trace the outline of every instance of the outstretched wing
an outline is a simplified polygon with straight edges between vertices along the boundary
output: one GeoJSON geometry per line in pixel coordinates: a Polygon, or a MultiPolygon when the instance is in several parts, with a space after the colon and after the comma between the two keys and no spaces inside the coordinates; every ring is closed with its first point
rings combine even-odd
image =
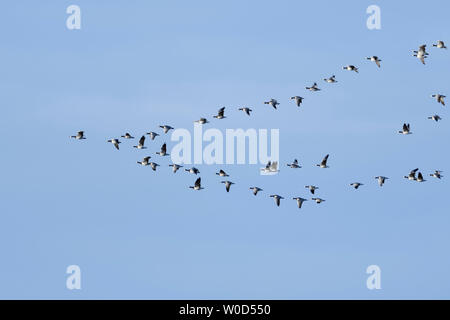
{"type": "Polygon", "coordinates": [[[218,114],[219,117],[223,117],[224,115],[224,113],[225,107],[223,107],[219,109],[218,114]]]}
{"type": "Polygon", "coordinates": [[[201,178],[199,177],[195,182],[195,187],[196,187],[200,188],[201,184],[201,178]]]}
{"type": "Polygon", "coordinates": [[[326,166],[329,155],[328,153],[324,158],[321,163],[322,166],[326,166]]]}
{"type": "Polygon", "coordinates": [[[144,134],[140,139],[139,141],[139,145],[142,146],[144,146],[145,138],[144,134]]]}
{"type": "Polygon", "coordinates": [[[164,143],[161,148],[161,153],[165,154],[166,152],[166,143],[164,143]]]}

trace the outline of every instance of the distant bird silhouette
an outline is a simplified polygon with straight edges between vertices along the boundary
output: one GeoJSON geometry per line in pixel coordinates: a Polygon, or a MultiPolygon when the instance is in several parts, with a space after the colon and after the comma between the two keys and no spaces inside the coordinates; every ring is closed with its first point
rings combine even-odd
{"type": "Polygon", "coordinates": [[[137,161],[137,163],[143,165],[141,166],[146,166],[150,165],[149,161],[151,157],[149,156],[145,157],[144,157],[142,161],[137,161]]]}
{"type": "Polygon", "coordinates": [[[168,125],[161,125],[158,127],[162,128],[164,133],[166,134],[169,130],[174,129],[174,128],[168,125]]]}
{"type": "Polygon", "coordinates": [[[71,138],[73,138],[77,140],[82,140],[87,138],[84,135],[84,131],[78,131],[76,135],[75,136],[71,136],[71,138]]]}
{"type": "Polygon", "coordinates": [[[443,49],[447,49],[447,48],[444,43],[444,42],[440,40],[436,43],[438,44],[433,44],[433,47],[441,48],[443,49]]]}
{"type": "Polygon", "coordinates": [[[271,99],[268,101],[264,102],[264,104],[268,104],[272,106],[275,109],[277,109],[277,106],[281,103],[278,103],[276,99],[271,99]]]}
{"type": "Polygon", "coordinates": [[[144,145],[145,140],[145,136],[143,135],[140,139],[137,146],[133,146],[134,148],[141,149],[146,149],[146,147],[144,145]]]}
{"type": "Polygon", "coordinates": [[[255,186],[256,187],[250,187],[249,189],[253,191],[253,194],[256,196],[259,191],[263,191],[264,190],[260,188],[255,186]]]}
{"type": "Polygon", "coordinates": [[[315,92],[315,91],[319,91],[322,89],[318,88],[318,87],[316,82],[315,81],[311,87],[305,87],[307,90],[315,92]]]}
{"type": "Polygon", "coordinates": [[[173,173],[176,173],[178,169],[182,168],[183,166],[176,164],[169,164],[169,166],[173,168],[173,173]]]}
{"type": "Polygon", "coordinates": [[[416,181],[419,182],[424,182],[426,181],[423,177],[422,173],[420,172],[418,172],[418,175],[416,181]]]}
{"type": "Polygon", "coordinates": [[[154,132],[147,132],[149,133],[145,133],[150,136],[151,140],[154,140],[158,135],[159,137],[159,134],[154,132]]]}
{"type": "Polygon", "coordinates": [[[289,99],[294,100],[295,100],[295,102],[298,108],[299,106],[300,108],[301,103],[303,102],[304,98],[300,96],[294,96],[289,99]]]}
{"type": "Polygon", "coordinates": [[[292,199],[297,201],[298,208],[301,208],[304,201],[306,201],[308,200],[300,197],[295,197],[292,199]]]}
{"type": "Polygon", "coordinates": [[[446,96],[441,94],[434,94],[432,95],[431,96],[431,97],[436,98],[437,102],[443,104],[441,105],[445,106],[445,103],[444,98],[446,98],[446,96]]]}
{"type": "Polygon", "coordinates": [[[416,169],[411,170],[408,176],[404,176],[405,179],[406,177],[406,179],[415,181],[416,179],[416,175],[415,177],[417,170],[418,172],[419,168],[414,168],[416,169]]]}
{"type": "Polygon", "coordinates": [[[317,187],[312,185],[309,185],[304,187],[307,188],[310,190],[311,194],[315,194],[315,190],[320,188],[317,187]]]}
{"type": "Polygon", "coordinates": [[[327,154],[323,159],[321,163],[316,165],[317,166],[319,166],[321,168],[330,168],[327,165],[327,159],[328,161],[329,154],[327,154]]]}
{"type": "Polygon", "coordinates": [[[293,163],[289,164],[286,165],[289,166],[291,168],[301,168],[301,166],[299,164],[297,159],[294,159],[293,163]]]}
{"type": "Polygon", "coordinates": [[[230,175],[226,174],[226,173],[225,171],[221,169],[220,171],[215,174],[218,175],[222,177],[227,177],[230,175]]]}
{"type": "Polygon", "coordinates": [[[112,143],[117,150],[119,150],[119,144],[122,142],[118,141],[120,140],[115,138],[113,139],[108,140],[106,141],[112,143]]]}
{"type": "Polygon", "coordinates": [[[399,131],[399,133],[405,135],[412,134],[412,132],[410,130],[410,124],[408,123],[409,124],[404,123],[401,131],[399,131]]]}
{"type": "Polygon", "coordinates": [[[153,162],[150,162],[149,164],[154,172],[155,170],[156,172],[156,168],[161,165],[158,164],[153,162]]]}
{"type": "Polygon", "coordinates": [[[323,80],[329,83],[335,83],[339,82],[337,80],[336,82],[335,75],[330,76],[332,77],[326,78],[323,80]]]}
{"type": "Polygon", "coordinates": [[[201,118],[198,120],[193,122],[196,122],[194,123],[204,124],[209,123],[207,119],[205,118],[201,118]]]}
{"type": "Polygon", "coordinates": [[[441,173],[443,172],[439,170],[435,170],[435,172],[429,175],[438,179],[441,179],[443,177],[441,173]]]}
{"type": "Polygon", "coordinates": [[[199,177],[195,182],[194,186],[189,186],[189,188],[191,188],[195,190],[198,190],[205,189],[201,187],[201,178],[199,177]]]}
{"type": "Polygon", "coordinates": [[[224,113],[225,107],[223,107],[218,110],[218,114],[213,116],[213,117],[217,119],[221,119],[226,118],[224,115],[224,113]]]}
{"type": "Polygon", "coordinates": [[[164,143],[161,147],[160,152],[156,152],[156,154],[159,154],[161,156],[168,156],[166,143],[164,143]]]}
{"type": "Polygon", "coordinates": [[[429,54],[426,51],[426,45],[421,45],[418,50],[419,51],[413,51],[413,56],[417,57],[422,63],[423,64],[425,65],[425,58],[427,58],[429,54]]]}
{"type": "Polygon", "coordinates": [[[374,178],[377,179],[380,187],[383,186],[387,179],[390,179],[387,177],[382,176],[378,176],[374,178]]]}
{"type": "Polygon", "coordinates": [[[186,171],[193,174],[197,175],[197,174],[201,172],[196,168],[194,167],[191,168],[187,169],[184,170],[186,171]]]}
{"type": "Polygon", "coordinates": [[[375,62],[378,67],[380,68],[381,66],[380,62],[383,60],[381,60],[376,56],[371,56],[373,57],[368,57],[365,59],[375,62]]]}
{"type": "Polygon", "coordinates": [[[435,114],[436,115],[430,116],[427,118],[433,120],[437,122],[440,120],[442,120],[442,119],[439,115],[435,114]]]}
{"type": "Polygon", "coordinates": [[[318,204],[319,204],[325,201],[324,199],[318,198],[312,198],[312,200],[313,200],[318,204]]]}
{"type": "Polygon", "coordinates": [[[249,116],[250,116],[250,112],[252,112],[252,109],[245,107],[241,108],[240,108],[237,110],[243,111],[249,116]]]}
{"type": "Polygon", "coordinates": [[[126,134],[121,136],[121,137],[127,139],[134,139],[134,137],[130,135],[127,131],[127,133],[124,133],[126,134]]]}
{"type": "Polygon", "coordinates": [[[357,73],[359,73],[358,68],[353,65],[348,65],[343,67],[344,70],[353,71],[357,73]]]}
{"type": "Polygon", "coordinates": [[[350,186],[351,186],[355,189],[358,189],[359,187],[364,185],[363,183],[355,182],[353,183],[351,183],[350,186]]]}
{"type": "Polygon", "coordinates": [[[280,200],[285,198],[282,198],[284,197],[274,194],[269,196],[272,197],[273,197],[277,206],[280,206],[280,200]]]}
{"type": "Polygon", "coordinates": [[[226,188],[226,191],[229,192],[230,190],[231,185],[235,183],[232,182],[227,180],[228,181],[221,181],[221,183],[224,183],[226,188]]]}

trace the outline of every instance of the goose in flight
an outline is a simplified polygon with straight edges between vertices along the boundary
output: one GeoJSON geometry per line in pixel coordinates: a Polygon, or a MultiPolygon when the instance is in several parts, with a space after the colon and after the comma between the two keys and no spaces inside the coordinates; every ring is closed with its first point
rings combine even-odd
{"type": "Polygon", "coordinates": [[[311,194],[315,194],[315,190],[320,188],[317,187],[312,185],[309,185],[304,187],[307,188],[310,190],[311,194]]]}
{"type": "Polygon", "coordinates": [[[189,188],[196,190],[200,190],[205,188],[201,187],[201,178],[199,177],[195,182],[194,186],[189,186],[189,188]]]}
{"type": "Polygon", "coordinates": [[[427,118],[433,120],[437,122],[440,120],[442,120],[442,119],[439,115],[435,114],[436,115],[430,116],[427,118]]]}
{"type": "Polygon", "coordinates": [[[346,65],[348,66],[344,66],[343,69],[346,70],[351,71],[355,71],[357,73],[359,72],[357,67],[356,67],[353,65],[346,65]]]}
{"type": "Polygon", "coordinates": [[[256,187],[250,187],[249,189],[253,191],[253,194],[256,196],[259,191],[263,191],[264,190],[260,188],[255,186],[256,187]]]}
{"type": "Polygon", "coordinates": [[[409,180],[415,181],[416,180],[416,176],[415,176],[417,171],[420,169],[417,168],[412,170],[411,170],[408,176],[405,176],[403,177],[409,180]]]}
{"type": "Polygon", "coordinates": [[[422,173],[420,172],[418,172],[418,175],[416,181],[419,182],[424,182],[426,181],[423,177],[422,173]]]}
{"type": "Polygon", "coordinates": [[[155,171],[156,171],[157,166],[161,166],[159,164],[152,162],[149,163],[149,164],[154,172],[155,171]]]}
{"type": "Polygon", "coordinates": [[[197,174],[201,172],[196,168],[194,167],[191,168],[187,169],[184,170],[186,171],[193,174],[197,175],[197,174]]]}
{"type": "Polygon", "coordinates": [[[297,201],[298,208],[301,208],[304,201],[306,201],[308,200],[300,197],[295,197],[292,199],[297,201]]]}
{"type": "Polygon", "coordinates": [[[328,153],[323,159],[321,163],[316,165],[317,166],[319,166],[321,168],[329,168],[329,166],[327,166],[327,162],[329,155],[328,153]]]}
{"type": "Polygon", "coordinates": [[[314,200],[317,204],[321,204],[319,203],[326,201],[324,199],[318,198],[312,198],[312,200],[314,200]]]}
{"type": "Polygon", "coordinates": [[[268,104],[272,106],[275,109],[277,109],[277,106],[281,103],[278,103],[276,99],[270,99],[270,101],[265,101],[264,104],[268,104]]]}
{"type": "Polygon", "coordinates": [[[167,150],[166,143],[164,143],[161,147],[160,152],[156,152],[156,154],[159,154],[161,156],[168,156],[169,154],[168,155],[167,150]]]}
{"type": "Polygon", "coordinates": [[[350,186],[351,186],[355,189],[358,189],[359,187],[364,185],[363,183],[355,182],[353,183],[351,183],[350,186]]]}
{"type": "Polygon", "coordinates": [[[316,91],[320,91],[322,89],[318,88],[318,87],[316,82],[315,81],[311,87],[305,87],[306,89],[314,92],[316,91]]]}
{"type": "Polygon", "coordinates": [[[439,170],[435,170],[435,172],[429,175],[438,179],[442,179],[440,178],[443,177],[441,173],[443,172],[439,170]]]}
{"type": "Polygon", "coordinates": [[[429,54],[426,51],[426,45],[421,45],[418,51],[413,51],[413,56],[417,57],[422,63],[423,64],[425,65],[425,58],[427,58],[429,54]]]}
{"type": "Polygon", "coordinates": [[[202,124],[202,125],[206,123],[210,123],[209,122],[206,118],[200,118],[200,119],[193,122],[197,123],[202,124]]]}
{"type": "Polygon", "coordinates": [[[440,40],[436,43],[438,44],[433,44],[433,47],[441,48],[446,49],[447,49],[447,48],[444,43],[444,42],[440,40]]]}
{"type": "Polygon", "coordinates": [[[183,167],[183,166],[176,164],[169,164],[169,166],[173,168],[173,173],[176,173],[178,170],[179,169],[183,167]]]}
{"type": "Polygon", "coordinates": [[[380,62],[383,60],[381,60],[376,56],[371,56],[373,57],[368,57],[365,59],[375,62],[378,67],[380,68],[381,66],[380,62]]]}
{"type": "Polygon", "coordinates": [[[145,140],[145,136],[143,135],[140,139],[137,146],[133,146],[134,148],[141,149],[146,149],[146,147],[144,145],[145,140]]]}
{"type": "Polygon", "coordinates": [[[251,109],[247,107],[245,107],[237,109],[244,112],[249,116],[250,116],[250,112],[252,112],[252,109],[251,109]]]}
{"type": "Polygon", "coordinates": [[[330,76],[332,77],[326,78],[323,80],[327,82],[330,83],[335,83],[339,82],[335,79],[335,75],[330,76]]]}
{"type": "Polygon", "coordinates": [[[269,196],[272,197],[273,197],[277,206],[280,206],[280,200],[285,198],[282,197],[282,196],[275,194],[269,196]]]}
{"type": "Polygon", "coordinates": [[[226,173],[225,171],[221,169],[220,171],[215,174],[218,175],[222,177],[227,177],[230,175],[226,174],[226,173]]]}
{"type": "Polygon", "coordinates": [[[230,190],[231,185],[235,183],[232,182],[227,180],[228,181],[221,181],[221,183],[224,183],[226,188],[226,191],[229,192],[230,190]]]}
{"type": "Polygon", "coordinates": [[[166,134],[169,130],[174,129],[174,128],[168,125],[161,125],[158,127],[162,128],[164,133],[166,134]]]}
{"type": "Polygon", "coordinates": [[[132,137],[131,134],[127,132],[128,133],[126,133],[120,137],[127,139],[134,139],[133,135],[132,137]]]}
{"type": "Polygon", "coordinates": [[[218,114],[213,116],[213,117],[217,119],[221,119],[226,118],[224,115],[224,113],[225,107],[223,107],[218,110],[218,114]]]}
{"type": "Polygon", "coordinates": [[[300,96],[294,96],[289,99],[294,100],[295,100],[296,105],[299,107],[300,107],[301,103],[302,103],[304,98],[300,96]]]}
{"type": "Polygon", "coordinates": [[[118,141],[120,140],[115,138],[113,139],[108,140],[106,141],[112,143],[117,150],[119,150],[119,144],[122,142],[118,141]]]}
{"type": "Polygon", "coordinates": [[[412,134],[412,132],[410,130],[410,124],[408,123],[409,124],[404,123],[401,131],[399,131],[400,134],[409,135],[407,134],[412,134]]]}
{"type": "Polygon", "coordinates": [[[444,97],[445,98],[447,97],[444,95],[438,94],[435,94],[431,95],[431,97],[436,98],[437,102],[442,104],[444,107],[445,105],[444,97]]]}
{"type": "Polygon", "coordinates": [[[268,161],[268,162],[265,167],[261,169],[262,172],[267,174],[268,173],[275,173],[279,171],[278,168],[278,162],[276,161],[270,162],[272,161],[268,161]]]}
{"type": "Polygon", "coordinates": [[[148,166],[150,164],[149,161],[151,157],[149,156],[145,157],[144,157],[142,161],[137,161],[137,163],[143,166],[148,166]]]}
{"type": "Polygon", "coordinates": [[[289,166],[291,168],[300,168],[302,167],[298,164],[298,160],[296,159],[294,159],[293,163],[289,164],[286,165],[289,166]]]}
{"type": "Polygon", "coordinates": [[[154,140],[158,135],[159,137],[159,134],[154,132],[147,132],[149,133],[145,133],[150,136],[151,140],[154,140]]]}
{"type": "Polygon", "coordinates": [[[382,176],[378,176],[374,178],[377,179],[380,187],[384,185],[383,184],[387,181],[386,180],[390,178],[382,176]]]}
{"type": "Polygon", "coordinates": [[[71,136],[71,138],[73,138],[77,140],[82,140],[87,138],[84,135],[84,131],[78,131],[76,135],[75,136],[71,136]]]}

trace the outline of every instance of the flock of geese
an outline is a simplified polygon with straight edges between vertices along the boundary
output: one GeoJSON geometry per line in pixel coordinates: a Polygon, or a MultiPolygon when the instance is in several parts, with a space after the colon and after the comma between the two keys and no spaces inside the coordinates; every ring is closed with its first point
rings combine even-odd
{"type": "MultiPolygon", "coordinates": [[[[419,182],[425,182],[423,175],[418,168],[414,168],[409,174],[403,177],[409,180],[419,182]]],[[[429,53],[426,50],[426,45],[421,45],[417,51],[413,51],[413,56],[417,57],[425,66],[425,59],[429,57],[429,53]]],[[[155,172],[159,164],[150,160],[152,156],[147,156],[136,163],[143,166],[150,166],[155,172]]],[[[137,145],[132,146],[137,149],[148,149],[145,145],[146,136],[142,135],[137,145]]],[[[409,123],[404,123],[402,129],[399,133],[405,135],[413,134],[409,123]]],[[[166,143],[163,143],[159,152],[155,152],[161,157],[169,156],[166,143]]],[[[430,96],[435,98],[437,102],[445,106],[445,100],[446,96],[442,94],[434,94],[430,96]]],[[[204,189],[201,184],[201,177],[198,177],[195,181],[193,186],[188,187],[194,190],[200,190],[204,189]]],[[[277,162],[273,162],[269,161],[265,168],[260,170],[277,171],[277,162]]],[[[225,107],[221,107],[213,118],[218,119],[225,119],[225,107]]],[[[317,166],[321,168],[329,168],[327,162],[330,154],[327,154],[317,166]]],[[[236,183],[228,180],[223,180],[219,182],[225,185],[226,192],[230,192],[231,186],[236,183]]],[[[381,59],[375,56],[365,58],[376,64],[378,68],[381,68],[381,59]]],[[[117,138],[113,138],[106,141],[112,144],[118,151],[121,141],[117,138]]],[[[290,99],[295,101],[296,106],[300,107],[303,102],[304,98],[300,96],[293,96],[290,99]]],[[[378,176],[374,178],[378,181],[379,186],[382,187],[389,178],[384,176],[378,176]]],[[[276,99],[272,99],[263,103],[272,106],[275,110],[280,103],[276,99]]],[[[83,130],[76,133],[78,134],[70,137],[78,140],[85,140],[86,138],[83,130]]],[[[303,203],[309,199],[299,197],[291,198],[296,201],[298,208],[301,208],[303,203]]],[[[281,201],[284,197],[277,194],[270,194],[270,197],[274,198],[276,205],[279,206],[281,201]]],[[[184,168],[185,171],[195,175],[201,173],[196,167],[184,168]]],[[[358,67],[351,65],[343,66],[343,70],[352,71],[359,73],[358,67]]],[[[292,163],[286,165],[294,169],[302,168],[296,158],[292,163]]],[[[436,170],[429,176],[439,179],[443,178],[441,170],[436,170]]],[[[315,92],[321,90],[315,81],[311,87],[304,87],[310,91],[315,92]]],[[[168,125],[159,125],[165,135],[174,128],[168,125]]],[[[313,185],[305,186],[313,196],[319,188],[313,185]]],[[[184,166],[177,164],[169,164],[172,169],[173,173],[175,173],[184,166]]],[[[336,76],[332,75],[331,77],[323,79],[326,83],[337,83],[336,76]]],[[[249,188],[255,196],[264,189],[253,186],[249,188]]],[[[447,49],[443,41],[439,41],[432,46],[441,49],[447,49]]],[[[155,132],[147,132],[146,134],[152,140],[161,135],[155,132]]],[[[436,114],[428,117],[428,119],[438,122],[443,118],[436,114]]],[[[356,190],[365,184],[358,182],[354,182],[349,185],[356,190]]],[[[252,109],[245,107],[237,109],[244,112],[250,117],[252,109]]],[[[230,176],[222,169],[215,175],[225,178],[230,176]]],[[[128,132],[120,137],[128,140],[135,138],[128,132]]],[[[205,124],[210,122],[205,118],[201,118],[194,123],[205,124]]],[[[325,201],[324,199],[317,197],[310,198],[318,204],[325,201]]]]}

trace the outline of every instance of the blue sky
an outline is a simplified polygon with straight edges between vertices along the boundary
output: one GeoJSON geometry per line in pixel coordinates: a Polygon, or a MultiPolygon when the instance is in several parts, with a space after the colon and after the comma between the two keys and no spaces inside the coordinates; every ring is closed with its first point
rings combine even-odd
{"type": "Polygon", "coordinates": [[[0,298],[121,299],[338,299],[449,298],[449,205],[447,176],[439,181],[427,175],[436,168],[448,172],[449,112],[430,97],[432,93],[449,94],[448,77],[450,52],[430,46],[438,40],[450,42],[448,13],[450,5],[447,1],[412,2],[388,1],[244,1],[173,1],[167,4],[147,1],[11,1],[3,7],[0,25],[2,31],[0,81],[2,101],[0,132],[2,137],[0,223],[1,253],[0,298]],[[124,141],[119,152],[105,141],[129,131],[137,137],[163,123],[193,131],[193,121],[202,116],[209,118],[225,105],[227,118],[207,125],[224,131],[228,128],[280,128],[280,174],[261,177],[258,165],[199,166],[205,190],[195,192],[188,188],[196,177],[183,171],[174,175],[167,166],[169,162],[154,155],[164,140],[171,146],[170,137],[158,137],[146,151],[131,148],[132,142],[124,141]],[[66,267],[73,264],[81,266],[82,290],[66,289],[66,267]],[[66,7],[73,3],[81,6],[81,30],[66,29],[66,7]],[[310,197],[306,184],[319,185],[318,195],[328,201],[318,205],[309,200],[299,211],[292,196],[310,197]],[[374,263],[381,268],[381,290],[367,290],[365,269],[374,263]],[[380,5],[382,30],[368,30],[366,8],[372,4],[380,5]],[[215,173],[220,168],[227,170],[235,184],[227,194],[215,173]],[[156,173],[135,163],[148,153],[162,165],[156,173]],[[430,56],[425,67],[410,52],[426,42],[430,56]],[[404,180],[403,176],[418,166],[428,181],[421,184],[404,180]],[[397,133],[404,121],[411,123],[412,135],[403,137],[397,133]],[[281,103],[277,112],[261,102],[274,97],[281,103]],[[68,137],[83,128],[88,139],[76,142],[68,137]],[[304,168],[292,171],[284,165],[296,157],[304,168]],[[289,98],[295,94],[305,97],[304,105],[298,109],[289,98]],[[364,58],[374,54],[382,58],[382,69],[364,58]],[[329,170],[314,167],[329,152],[329,170]],[[381,174],[391,178],[381,189],[373,177],[381,174]],[[278,209],[270,195],[275,192],[286,198],[278,209]],[[317,81],[322,91],[312,94],[303,88],[317,81]],[[347,63],[360,67],[360,74],[341,70],[347,63]],[[236,109],[248,105],[255,111],[250,118],[236,109]],[[254,184],[265,190],[255,198],[248,189],[254,184]],[[426,118],[437,112],[444,119],[437,124],[426,118]],[[366,184],[357,191],[348,186],[354,180],[366,184]],[[339,82],[332,85],[321,80],[334,74],[339,82]]]}

